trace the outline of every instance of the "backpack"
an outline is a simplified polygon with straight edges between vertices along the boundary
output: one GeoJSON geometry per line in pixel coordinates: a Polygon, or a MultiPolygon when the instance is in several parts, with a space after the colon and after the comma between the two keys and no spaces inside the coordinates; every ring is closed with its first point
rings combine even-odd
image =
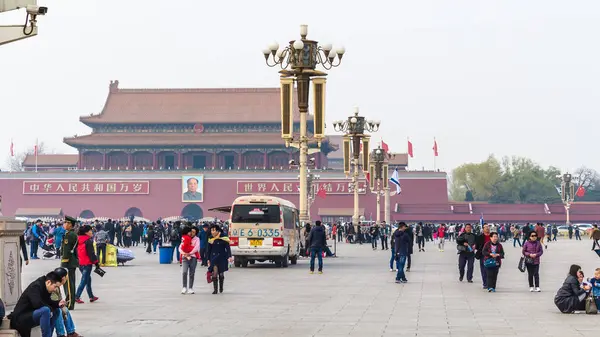
{"type": "Polygon", "coordinates": [[[26,229],[25,234],[25,239],[29,241],[33,239],[32,228],[33,227],[28,227],[30,228],[26,229]]]}
{"type": "Polygon", "coordinates": [[[180,240],[180,236],[178,230],[174,228],[171,230],[170,237],[170,241],[178,241],[180,240]]]}

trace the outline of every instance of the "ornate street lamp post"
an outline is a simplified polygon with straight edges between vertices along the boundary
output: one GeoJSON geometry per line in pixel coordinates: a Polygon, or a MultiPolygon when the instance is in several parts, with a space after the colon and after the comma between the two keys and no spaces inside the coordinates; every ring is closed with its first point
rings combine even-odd
{"type": "MultiPolygon", "coordinates": [[[[309,220],[311,218],[310,213],[310,209],[316,198],[317,192],[317,187],[316,180],[320,180],[320,175],[312,173],[309,170],[307,176],[308,195],[308,199],[307,210],[309,220]]],[[[300,175],[298,175],[299,180],[300,179],[300,175]]]]}
{"type": "Polygon", "coordinates": [[[319,147],[325,136],[325,86],[327,73],[317,70],[317,66],[329,70],[340,65],[345,49],[341,47],[334,50],[331,44],[320,44],[316,41],[307,39],[307,25],[300,25],[300,39],[290,41],[288,46],[280,50],[278,43],[270,44],[263,52],[267,65],[271,67],[280,66],[281,102],[282,124],[282,137],[288,146],[292,145],[299,148],[300,195],[299,220],[303,222],[309,221],[308,212],[307,161],[309,136],[307,132],[307,119],[309,103],[309,88],[312,80],[313,85],[314,131],[312,136],[319,147]],[[300,116],[300,132],[298,141],[294,141],[293,126],[293,101],[294,83],[296,84],[298,97],[298,108],[300,116]]]}
{"type": "Polygon", "coordinates": [[[361,141],[362,143],[362,166],[365,171],[369,166],[369,146],[370,136],[365,132],[375,132],[379,130],[380,122],[371,120],[367,121],[364,116],[359,116],[359,109],[355,106],[353,115],[348,117],[346,121],[337,121],[333,122],[334,130],[345,133],[343,140],[344,172],[349,176],[351,166],[353,166],[352,177],[352,182],[354,197],[354,210],[352,220],[354,225],[357,226],[357,235],[360,229],[359,222],[359,185],[358,181],[359,175],[359,161],[361,149],[361,141]],[[350,157],[352,154],[352,160],[350,157]]]}
{"type": "MultiPolygon", "coordinates": [[[[370,176],[370,186],[371,192],[377,195],[376,204],[377,208],[376,223],[378,226],[381,222],[381,197],[383,194],[386,198],[386,210],[389,202],[389,192],[388,165],[385,156],[385,151],[379,147],[372,151],[371,155],[372,161],[369,168],[370,176]],[[387,190],[388,194],[385,194],[387,190]]],[[[387,218],[388,214],[386,211],[386,221],[390,221],[387,218]]]]}
{"type": "Polygon", "coordinates": [[[570,206],[574,200],[575,194],[575,186],[572,181],[572,175],[568,172],[562,175],[561,190],[561,198],[565,208],[566,212],[566,224],[569,225],[570,223],[570,206]]]}

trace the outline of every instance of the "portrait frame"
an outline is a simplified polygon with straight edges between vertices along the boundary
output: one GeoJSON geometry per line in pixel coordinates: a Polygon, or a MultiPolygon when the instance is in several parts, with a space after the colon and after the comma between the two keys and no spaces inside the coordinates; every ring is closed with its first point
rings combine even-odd
{"type": "Polygon", "coordinates": [[[197,174],[195,175],[183,175],[181,178],[181,195],[182,193],[181,201],[184,203],[202,203],[204,200],[204,179],[203,175],[197,174]],[[190,182],[190,189],[188,187],[188,180],[190,182]],[[191,189],[195,188],[196,188],[195,193],[191,189]],[[195,178],[196,184],[193,183],[195,178]]]}

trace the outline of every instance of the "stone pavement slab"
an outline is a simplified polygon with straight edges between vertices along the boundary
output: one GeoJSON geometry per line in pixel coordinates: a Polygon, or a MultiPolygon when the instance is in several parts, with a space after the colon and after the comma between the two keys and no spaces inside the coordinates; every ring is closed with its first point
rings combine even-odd
{"type": "MultiPolygon", "coordinates": [[[[212,295],[212,286],[205,282],[205,269],[197,268],[195,295],[181,295],[181,275],[179,264],[159,265],[157,255],[148,255],[140,248],[133,248],[137,258],[124,267],[108,268],[104,278],[93,275],[93,290],[99,301],[85,304],[77,305],[73,315],[79,332],[87,337],[102,336],[128,337],[141,336],[284,336],[288,337],[319,336],[427,336],[537,336],[599,336],[600,317],[582,314],[568,315],[559,313],[553,303],[553,298],[572,263],[580,264],[588,277],[593,277],[593,269],[600,267],[600,258],[590,250],[592,242],[562,240],[552,244],[542,257],[541,278],[542,293],[529,293],[526,275],[516,269],[521,250],[505,243],[506,257],[499,276],[497,293],[482,291],[479,268],[476,263],[475,283],[458,282],[457,261],[454,244],[446,243],[446,252],[439,252],[432,243],[427,243],[426,252],[415,253],[408,284],[394,284],[395,273],[389,272],[389,251],[373,251],[369,245],[338,244],[339,259],[325,259],[325,274],[309,275],[307,260],[300,260],[298,265],[283,269],[265,263],[245,268],[233,268],[226,274],[225,294],[212,295]]],[[[36,260],[24,268],[23,286],[58,265],[57,260],[36,260]]]]}

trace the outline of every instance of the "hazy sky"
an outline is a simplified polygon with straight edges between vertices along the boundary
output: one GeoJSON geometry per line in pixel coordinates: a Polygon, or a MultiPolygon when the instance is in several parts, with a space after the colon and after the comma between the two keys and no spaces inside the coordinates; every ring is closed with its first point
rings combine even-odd
{"type": "MultiPolygon", "coordinates": [[[[11,137],[18,152],[33,145],[37,137],[58,152],[75,152],[62,143],[62,137],[86,134],[90,130],[78,121],[79,116],[101,112],[110,80],[118,79],[123,88],[144,88],[266,87],[279,85],[277,70],[265,66],[261,50],[274,40],[282,44],[299,37],[299,24],[309,24],[309,38],[345,46],[347,51],[342,66],[331,71],[328,81],[327,121],[346,118],[356,105],[367,118],[382,120],[382,128],[374,139],[384,138],[392,151],[405,152],[408,136],[414,144],[415,157],[409,164],[414,169],[433,166],[432,139],[437,138],[439,148],[438,167],[449,170],[462,163],[484,160],[489,154],[528,156],[542,164],[569,169],[584,165],[600,169],[600,158],[595,151],[595,133],[600,121],[599,107],[600,49],[597,42],[600,29],[600,1],[519,0],[485,1],[323,1],[279,2],[232,0],[211,1],[103,0],[38,0],[49,8],[48,16],[38,18],[40,36],[0,47],[0,147],[8,156],[11,137]]],[[[0,13],[0,24],[22,24],[25,12],[0,13]]],[[[0,150],[0,165],[5,162],[0,150]]],[[[330,122],[327,131],[334,132],[330,122]]]]}

